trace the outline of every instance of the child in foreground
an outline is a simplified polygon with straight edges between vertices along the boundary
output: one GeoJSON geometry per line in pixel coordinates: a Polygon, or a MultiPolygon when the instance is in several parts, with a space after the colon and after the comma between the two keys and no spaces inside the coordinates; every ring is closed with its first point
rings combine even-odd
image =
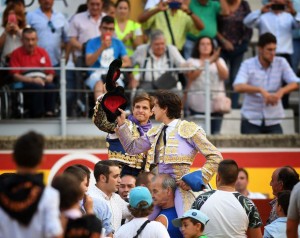
{"type": "Polygon", "coordinates": [[[172,222],[175,227],[181,227],[181,230],[183,234],[184,238],[207,238],[207,236],[203,235],[202,236],[205,226],[209,220],[209,219],[205,214],[200,211],[195,209],[191,209],[184,213],[182,217],[173,220],[172,222]]]}

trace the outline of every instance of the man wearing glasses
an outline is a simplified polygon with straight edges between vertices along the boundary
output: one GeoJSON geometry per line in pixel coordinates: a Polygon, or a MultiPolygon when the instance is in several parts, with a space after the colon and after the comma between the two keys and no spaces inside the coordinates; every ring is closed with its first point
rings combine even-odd
{"type": "MultiPolygon", "coordinates": [[[[114,19],[110,16],[105,16],[102,20],[99,29],[101,35],[88,41],[86,47],[86,65],[98,69],[90,74],[89,78],[84,82],[90,89],[94,90],[94,94],[95,100],[102,94],[104,93],[104,83],[102,79],[102,75],[105,75],[110,64],[114,59],[120,58],[122,61],[122,67],[126,67],[131,66],[131,62],[127,54],[126,49],[124,45],[121,41],[114,37],[114,19]]],[[[123,86],[121,81],[116,81],[123,86]]]]}

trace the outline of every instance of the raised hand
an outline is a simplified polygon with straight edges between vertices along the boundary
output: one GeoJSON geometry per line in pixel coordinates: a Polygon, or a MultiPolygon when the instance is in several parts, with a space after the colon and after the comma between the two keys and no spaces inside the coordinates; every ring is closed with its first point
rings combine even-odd
{"type": "Polygon", "coordinates": [[[117,120],[118,126],[122,126],[125,122],[126,118],[126,112],[120,108],[117,109],[121,112],[121,115],[117,117],[117,120]]]}

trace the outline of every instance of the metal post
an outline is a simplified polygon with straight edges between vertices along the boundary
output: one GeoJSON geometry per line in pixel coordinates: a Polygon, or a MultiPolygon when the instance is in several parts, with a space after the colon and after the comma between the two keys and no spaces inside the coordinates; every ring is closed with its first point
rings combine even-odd
{"type": "Polygon", "coordinates": [[[298,134],[300,134],[300,83],[298,83],[298,94],[299,92],[298,99],[298,134]]]}
{"type": "Polygon", "coordinates": [[[205,120],[206,134],[209,135],[211,134],[211,102],[210,85],[210,79],[209,68],[210,64],[209,60],[205,60],[205,68],[204,66],[205,74],[205,120]]]}
{"type": "Polygon", "coordinates": [[[61,136],[66,136],[67,127],[66,126],[67,121],[66,112],[66,73],[65,62],[65,58],[61,58],[60,65],[60,71],[61,69],[60,76],[61,74],[60,83],[60,92],[61,110],[61,136]]]}

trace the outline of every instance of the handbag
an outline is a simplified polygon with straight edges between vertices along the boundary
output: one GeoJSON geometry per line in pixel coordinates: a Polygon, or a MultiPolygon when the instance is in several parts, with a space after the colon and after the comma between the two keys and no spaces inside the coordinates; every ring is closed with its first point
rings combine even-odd
{"type": "MultiPolygon", "coordinates": [[[[175,87],[176,87],[178,80],[175,73],[173,72],[168,71],[164,73],[155,80],[153,71],[151,72],[152,76],[152,81],[150,82],[145,81],[145,72],[142,73],[142,79],[140,83],[139,89],[149,90],[154,89],[171,89],[175,87]]],[[[154,61],[153,56],[152,58],[149,51],[150,49],[150,45],[147,49],[146,59],[145,59],[143,68],[147,68],[146,67],[148,60],[150,60],[152,68],[154,68],[154,61]]],[[[165,53],[168,60],[168,64],[170,68],[172,67],[172,63],[170,58],[169,49],[167,45],[166,47],[166,51],[165,53]]]]}
{"type": "Polygon", "coordinates": [[[212,103],[212,112],[227,113],[229,113],[231,110],[231,99],[224,95],[219,95],[215,97],[214,96],[212,103]]]}
{"type": "Polygon", "coordinates": [[[175,78],[174,73],[170,72],[166,72],[162,74],[157,80],[153,81],[153,87],[156,89],[171,89],[175,87],[176,87],[178,81],[176,77],[175,78]]]}

